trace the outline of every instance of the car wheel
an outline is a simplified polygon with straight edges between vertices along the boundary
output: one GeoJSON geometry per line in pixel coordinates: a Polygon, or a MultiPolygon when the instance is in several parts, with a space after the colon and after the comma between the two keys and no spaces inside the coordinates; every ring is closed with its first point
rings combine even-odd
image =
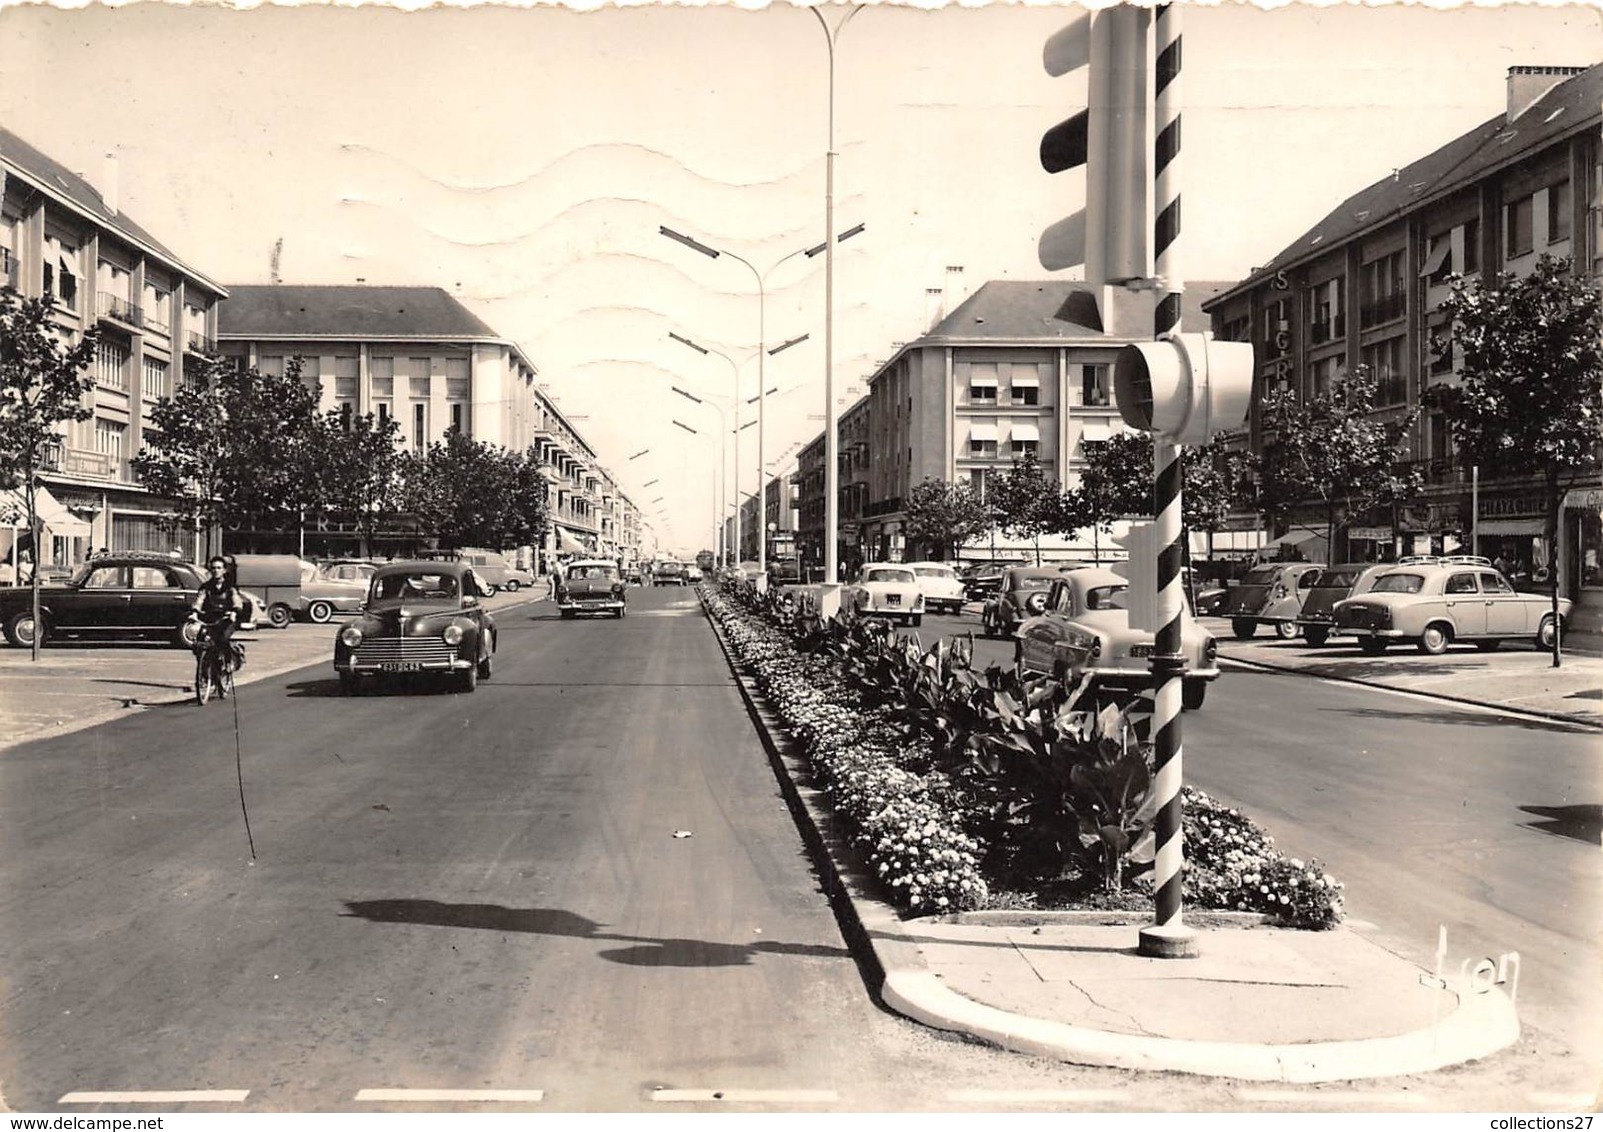
{"type": "Polygon", "coordinates": [[[353,697],[359,695],[359,679],[354,673],[347,671],[339,671],[338,676],[341,694],[348,697],[353,697]]]}
{"type": "Polygon", "coordinates": [[[473,693],[476,689],[479,676],[478,666],[476,664],[456,674],[454,690],[459,693],[473,693]]]}
{"type": "Polygon", "coordinates": [[[614,614],[615,618],[622,619],[626,614],[626,607],[619,607],[614,614]]]}
{"type": "Polygon", "coordinates": [[[487,654],[479,660],[477,671],[477,675],[479,679],[490,679],[493,674],[493,654],[487,654]]]}
{"type": "Polygon", "coordinates": [[[1195,711],[1202,707],[1206,696],[1208,686],[1206,681],[1199,679],[1182,679],[1182,704],[1183,710],[1195,711]]]}
{"type": "Polygon", "coordinates": [[[307,616],[312,623],[325,624],[333,618],[333,607],[329,602],[322,600],[315,600],[308,605],[307,616]]]}
{"type": "Polygon", "coordinates": [[[1304,636],[1307,643],[1314,647],[1324,646],[1329,637],[1329,628],[1322,625],[1309,625],[1304,628],[1304,636]]]}
{"type": "MultiPolygon", "coordinates": [[[[1555,622],[1551,613],[1543,617],[1534,641],[1538,649],[1551,651],[1555,637],[1555,622]]],[[[1562,632],[1562,622],[1559,628],[1562,632]]]]}
{"type": "Polygon", "coordinates": [[[288,606],[282,603],[275,603],[268,608],[268,624],[275,629],[286,629],[293,619],[291,611],[288,606]]]}
{"type": "Polygon", "coordinates": [[[1474,642],[1475,647],[1480,651],[1487,652],[1494,652],[1500,647],[1502,643],[1501,639],[1493,638],[1478,640],[1474,642]]]}
{"type": "Polygon", "coordinates": [[[520,587],[520,582],[516,579],[509,579],[505,584],[505,589],[510,593],[517,593],[520,587]]]}
{"type": "Polygon", "coordinates": [[[1375,656],[1383,654],[1388,649],[1388,642],[1380,637],[1359,637],[1358,643],[1359,649],[1364,655],[1375,656]]]}
{"type": "Polygon", "coordinates": [[[561,619],[572,619],[575,611],[567,609],[563,609],[559,611],[561,619]]]}
{"type": "Polygon", "coordinates": [[[34,642],[35,624],[31,609],[14,615],[5,625],[5,636],[14,647],[31,648],[34,642]]]}
{"type": "Polygon", "coordinates": [[[1427,655],[1441,655],[1446,651],[1451,639],[1450,631],[1440,623],[1432,623],[1425,628],[1418,642],[1418,650],[1427,655]]]}
{"type": "Polygon", "coordinates": [[[1281,621],[1275,623],[1274,628],[1277,637],[1282,640],[1289,640],[1293,639],[1297,636],[1298,630],[1296,623],[1292,622],[1281,621]]]}
{"type": "Polygon", "coordinates": [[[1236,639],[1243,640],[1251,639],[1255,635],[1257,623],[1254,618],[1232,618],[1231,625],[1232,633],[1236,639]]]}

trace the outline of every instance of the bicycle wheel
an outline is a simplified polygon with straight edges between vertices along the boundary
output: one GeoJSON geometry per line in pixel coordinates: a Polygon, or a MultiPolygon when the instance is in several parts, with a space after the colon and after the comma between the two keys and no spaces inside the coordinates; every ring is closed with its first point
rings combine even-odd
{"type": "Polygon", "coordinates": [[[213,654],[208,646],[197,655],[194,685],[194,692],[197,705],[204,706],[210,698],[213,684],[210,660],[213,654]]]}
{"type": "Polygon", "coordinates": [[[226,699],[234,692],[234,666],[230,658],[219,656],[216,665],[216,678],[217,694],[220,699],[226,699]]]}

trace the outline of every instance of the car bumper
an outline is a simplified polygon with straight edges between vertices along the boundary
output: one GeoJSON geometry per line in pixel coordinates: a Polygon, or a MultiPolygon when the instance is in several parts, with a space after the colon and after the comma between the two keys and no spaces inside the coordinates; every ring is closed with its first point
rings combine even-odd
{"type": "MultiPolygon", "coordinates": [[[[1123,667],[1092,666],[1081,670],[1092,675],[1099,683],[1139,687],[1150,687],[1152,682],[1150,669],[1123,667]]],[[[1184,679],[1191,680],[1211,681],[1219,678],[1220,670],[1215,666],[1195,669],[1187,668],[1180,673],[1184,679]]]]}
{"type": "Polygon", "coordinates": [[[410,659],[396,660],[364,660],[359,657],[350,657],[342,661],[336,660],[334,664],[336,671],[356,675],[403,675],[413,673],[448,672],[461,671],[474,667],[474,662],[459,656],[447,658],[410,659]]]}
{"type": "Polygon", "coordinates": [[[1358,637],[1375,637],[1391,639],[1399,639],[1409,635],[1400,629],[1390,628],[1347,627],[1334,624],[1331,631],[1335,633],[1351,634],[1358,637]]]}
{"type": "Polygon", "coordinates": [[[577,599],[557,603],[559,610],[578,612],[593,612],[616,611],[625,608],[625,602],[617,599],[577,599]]]}

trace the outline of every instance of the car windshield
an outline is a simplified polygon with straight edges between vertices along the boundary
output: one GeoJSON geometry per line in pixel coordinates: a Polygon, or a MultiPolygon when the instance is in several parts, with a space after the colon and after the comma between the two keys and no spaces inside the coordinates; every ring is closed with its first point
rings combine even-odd
{"type": "Polygon", "coordinates": [[[1280,567],[1271,565],[1257,567],[1247,572],[1241,582],[1245,585],[1264,585],[1271,584],[1275,579],[1280,567]]]}
{"type": "Polygon", "coordinates": [[[1425,579],[1422,575],[1411,573],[1389,573],[1378,579],[1371,591],[1377,593],[1417,593],[1421,591],[1425,579]]]}
{"type": "Polygon", "coordinates": [[[1026,591],[1048,589],[1058,575],[1036,575],[1014,574],[1011,586],[1014,590],[1022,590],[1026,591]]]}
{"type": "Polygon", "coordinates": [[[567,576],[571,580],[594,579],[615,579],[617,575],[617,568],[609,564],[585,564],[571,566],[567,576]]]}
{"type": "Polygon", "coordinates": [[[1314,583],[1315,588],[1328,589],[1342,589],[1349,588],[1356,582],[1359,571],[1333,570],[1325,570],[1314,583]]]}
{"type": "Polygon", "coordinates": [[[448,599],[456,596],[458,589],[456,578],[450,574],[417,572],[385,575],[374,580],[373,595],[375,600],[394,599],[448,599]]]}
{"type": "Polygon", "coordinates": [[[1085,606],[1088,611],[1115,609],[1127,609],[1128,586],[1121,584],[1095,587],[1087,590],[1085,596],[1085,606]]]}
{"type": "Polygon", "coordinates": [[[949,569],[940,567],[914,567],[914,573],[921,577],[929,577],[949,579],[955,578],[955,572],[949,569]]]}
{"type": "Polygon", "coordinates": [[[911,571],[904,569],[892,569],[883,568],[866,571],[864,578],[865,582],[900,583],[904,584],[913,582],[914,578],[911,571]]]}

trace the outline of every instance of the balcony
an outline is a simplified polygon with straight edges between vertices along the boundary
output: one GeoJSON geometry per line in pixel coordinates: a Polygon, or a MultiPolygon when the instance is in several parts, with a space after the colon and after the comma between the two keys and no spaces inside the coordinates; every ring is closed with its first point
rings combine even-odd
{"type": "Polygon", "coordinates": [[[1406,312],[1406,294],[1401,291],[1381,297],[1361,307],[1361,328],[1366,329],[1402,318],[1406,312]]]}
{"type": "Polygon", "coordinates": [[[111,293],[102,291],[97,293],[97,314],[100,319],[113,321],[134,329],[143,328],[143,309],[125,297],[111,293]]]}
{"type": "Polygon", "coordinates": [[[146,314],[143,324],[146,330],[166,337],[170,337],[170,325],[167,321],[152,314],[146,314]]]}
{"type": "Polygon", "coordinates": [[[186,336],[186,349],[190,352],[198,354],[212,354],[216,352],[216,341],[199,331],[189,330],[186,336]]]}
{"type": "Polygon", "coordinates": [[[1309,345],[1319,345],[1329,342],[1341,340],[1345,334],[1345,319],[1343,315],[1338,314],[1328,319],[1310,324],[1309,329],[1309,345]]]}

